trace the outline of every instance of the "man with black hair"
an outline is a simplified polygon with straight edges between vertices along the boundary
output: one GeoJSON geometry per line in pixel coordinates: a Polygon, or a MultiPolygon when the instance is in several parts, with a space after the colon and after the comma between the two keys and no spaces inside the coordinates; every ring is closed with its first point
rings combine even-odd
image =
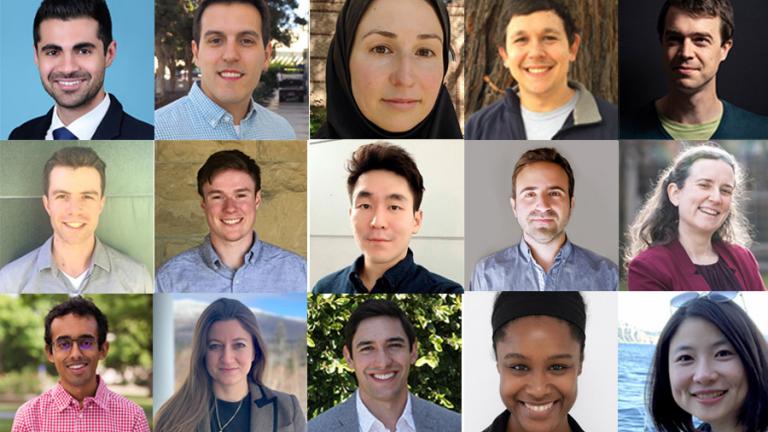
{"type": "Polygon", "coordinates": [[[112,64],[116,55],[116,43],[112,38],[112,22],[105,0],[44,0],[38,9],[34,21],[34,60],[39,70],[42,84],[47,93],[54,99],[55,105],[46,115],[32,119],[12,130],[9,140],[90,140],[94,139],[109,140],[154,139],[153,127],[125,113],[122,106],[115,96],[104,92],[105,70],[112,64]]]}
{"type": "Polygon", "coordinates": [[[144,412],[137,404],[108,389],[102,378],[96,372],[99,361],[104,360],[109,350],[107,318],[92,301],[81,297],[73,297],[50,310],[45,319],[45,352],[49,362],[53,363],[60,378],[56,386],[22,405],[15,414],[12,432],[41,432],[70,430],[87,431],[148,432],[149,428],[144,412]]]}

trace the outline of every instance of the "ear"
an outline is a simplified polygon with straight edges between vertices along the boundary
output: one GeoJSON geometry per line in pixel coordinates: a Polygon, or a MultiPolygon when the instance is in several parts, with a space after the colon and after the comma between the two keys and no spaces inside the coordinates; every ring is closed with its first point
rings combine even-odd
{"type": "Polygon", "coordinates": [[[720,61],[722,62],[722,61],[726,60],[727,56],[728,56],[729,52],[733,45],[733,40],[731,39],[722,44],[721,49],[721,57],[720,61]]]}
{"type": "Polygon", "coordinates": [[[193,40],[191,42],[191,48],[193,56],[193,61],[196,65],[200,66],[198,64],[198,47],[197,43],[193,40]]]}
{"type": "Polygon", "coordinates": [[[102,195],[99,201],[99,210],[98,214],[100,215],[102,212],[106,202],[106,196],[102,195]]]}
{"type": "Polygon", "coordinates": [[[344,345],[343,350],[343,355],[345,359],[350,368],[355,369],[354,362],[348,349],[346,345],[344,345]]]}
{"type": "Polygon", "coordinates": [[[272,44],[271,42],[266,45],[265,50],[265,59],[264,66],[262,70],[267,71],[269,67],[270,62],[272,53],[272,44]]]}
{"type": "Polygon", "coordinates": [[[512,209],[515,216],[516,218],[517,216],[516,207],[516,203],[514,198],[510,198],[510,204],[512,209]]]}
{"type": "Polygon", "coordinates": [[[418,351],[419,345],[417,340],[415,340],[410,354],[410,364],[415,364],[415,363],[418,358],[418,351]]]}
{"type": "Polygon", "coordinates": [[[46,346],[45,348],[45,352],[47,359],[50,363],[54,363],[54,356],[52,352],[52,346],[46,346]]]}
{"type": "Polygon", "coordinates": [[[262,202],[262,199],[261,190],[260,190],[256,192],[255,197],[255,203],[254,207],[257,211],[259,209],[262,202]]]}
{"type": "Polygon", "coordinates": [[[44,208],[48,215],[50,216],[51,213],[48,200],[47,195],[43,195],[42,200],[44,208]]]}
{"type": "Polygon", "coordinates": [[[109,342],[105,341],[104,343],[99,350],[99,359],[103,361],[106,357],[109,350],[109,342]]]}
{"type": "Polygon", "coordinates": [[[206,208],[206,205],[205,198],[201,198],[200,206],[205,212],[206,208]]]}
{"type": "Polygon", "coordinates": [[[412,231],[412,234],[417,234],[419,231],[422,225],[423,219],[423,210],[419,210],[414,212],[414,227],[412,231]]]}
{"type": "Polygon", "coordinates": [[[582,372],[583,368],[583,359],[581,359],[579,363],[577,374],[577,376],[580,376],[582,372]]]}
{"type": "Polygon", "coordinates": [[[113,40],[108,46],[106,51],[105,68],[109,67],[112,63],[116,55],[117,47],[117,43],[113,40]]]}
{"type": "Polygon", "coordinates": [[[570,54],[570,60],[571,62],[575,61],[577,56],[580,45],[581,39],[580,35],[577,33],[575,33],[573,42],[571,45],[569,50],[570,54]]]}
{"type": "Polygon", "coordinates": [[[667,194],[669,199],[672,204],[676,207],[679,205],[679,192],[680,190],[677,185],[673,182],[671,182],[667,187],[667,194]]]}
{"type": "Polygon", "coordinates": [[[498,51],[499,55],[502,59],[505,65],[508,59],[508,56],[504,47],[500,46],[498,46],[498,51]]]}
{"type": "Polygon", "coordinates": [[[570,200],[570,209],[572,210],[575,206],[575,197],[572,197],[570,200]]]}
{"type": "Polygon", "coordinates": [[[35,65],[38,66],[39,66],[39,61],[37,49],[36,44],[33,43],[33,51],[34,55],[33,56],[35,65]]]}

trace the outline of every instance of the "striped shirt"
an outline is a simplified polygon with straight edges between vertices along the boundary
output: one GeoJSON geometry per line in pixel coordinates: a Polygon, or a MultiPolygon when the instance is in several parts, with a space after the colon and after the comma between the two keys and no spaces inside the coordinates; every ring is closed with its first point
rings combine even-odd
{"type": "Polygon", "coordinates": [[[51,389],[22,405],[16,413],[11,432],[90,432],[99,431],[122,432],[149,432],[148,422],[143,411],[138,405],[124,397],[109,390],[100,378],[99,383],[94,397],[85,397],[81,408],[78,401],[74,398],[58,383],[51,389]]]}
{"type": "Polygon", "coordinates": [[[294,130],[286,119],[275,113],[257,104],[251,99],[249,111],[240,122],[238,131],[234,125],[232,115],[205,95],[198,83],[194,83],[187,95],[155,111],[155,140],[162,140],[294,140],[295,136],[294,130]]]}

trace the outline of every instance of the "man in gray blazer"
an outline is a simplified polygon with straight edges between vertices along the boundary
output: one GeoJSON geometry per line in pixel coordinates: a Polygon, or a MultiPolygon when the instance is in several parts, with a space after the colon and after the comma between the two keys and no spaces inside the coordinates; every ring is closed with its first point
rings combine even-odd
{"type": "Polygon", "coordinates": [[[386,430],[402,432],[461,432],[461,419],[459,414],[422,399],[410,393],[407,387],[409,369],[418,357],[418,344],[413,326],[399,307],[392,300],[370,299],[362,303],[351,315],[345,327],[344,357],[354,371],[358,384],[358,390],[342,403],[324,412],[310,421],[308,425],[309,432],[352,432],[376,430],[386,430]]]}

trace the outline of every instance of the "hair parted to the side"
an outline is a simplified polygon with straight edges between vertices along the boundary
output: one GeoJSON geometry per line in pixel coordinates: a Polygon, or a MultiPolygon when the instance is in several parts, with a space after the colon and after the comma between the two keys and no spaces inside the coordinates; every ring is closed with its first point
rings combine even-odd
{"type": "Polygon", "coordinates": [[[258,384],[263,384],[263,375],[266,368],[267,358],[266,346],[254,314],[246,305],[234,299],[220,298],[212,303],[205,309],[196,323],[193,335],[189,374],[180,388],[157,412],[155,427],[156,432],[180,432],[197,431],[210,423],[210,414],[214,396],[213,395],[211,379],[206,367],[206,359],[208,336],[211,326],[218,321],[237,320],[246,332],[251,335],[255,354],[248,380],[258,384]]]}
{"type": "Polygon", "coordinates": [[[660,335],[654,355],[646,386],[646,405],[656,427],[659,432],[694,432],[698,430],[693,426],[691,414],[682,409],[673,398],[669,372],[669,359],[670,343],[683,321],[689,318],[699,318],[707,321],[716,327],[734,348],[742,364],[748,387],[744,403],[739,411],[738,420],[744,431],[753,432],[760,432],[768,430],[768,347],[762,334],[744,310],[731,301],[717,303],[703,296],[681,307],[671,316],[660,335]]]}
{"type": "Polygon", "coordinates": [[[355,334],[361,322],[367,319],[383,316],[398,319],[400,322],[408,340],[409,346],[409,350],[413,350],[414,343],[416,342],[416,334],[413,325],[405,314],[396,303],[390,300],[380,299],[367,299],[362,303],[353,311],[344,327],[344,345],[348,349],[350,357],[354,357],[353,340],[355,334]]]}
{"type": "Polygon", "coordinates": [[[651,246],[667,244],[678,237],[679,212],[669,199],[667,190],[670,183],[675,183],[679,189],[683,188],[691,167],[699,159],[720,160],[728,164],[734,171],[735,186],[731,201],[730,212],[719,229],[712,235],[712,241],[721,241],[748,247],[751,242],[750,225],[743,211],[745,177],[739,164],[733,156],[713,142],[709,142],[700,145],[688,147],[678,154],[673,163],[660,174],[653,190],[646,199],[645,203],[630,226],[627,235],[627,246],[623,257],[626,266],[633,258],[651,246]]]}
{"type": "Polygon", "coordinates": [[[261,18],[261,35],[264,49],[269,45],[271,38],[271,25],[269,8],[265,0],[201,0],[200,4],[195,12],[193,19],[193,39],[199,47],[201,35],[201,23],[204,11],[210,6],[217,4],[222,4],[226,5],[233,4],[243,4],[250,5],[257,9],[261,18]]]}
{"type": "Polygon", "coordinates": [[[69,20],[80,18],[91,18],[97,21],[98,25],[98,39],[102,41],[105,56],[109,46],[113,40],[112,33],[112,25],[110,13],[105,0],[45,0],[41,2],[35,16],[33,26],[33,39],[35,48],[40,40],[40,35],[39,28],[42,21],[49,19],[69,20]]]}
{"type": "Polygon", "coordinates": [[[657,31],[660,40],[663,40],[664,33],[666,25],[666,17],[669,10],[672,7],[678,8],[694,17],[719,17],[721,22],[720,30],[721,34],[721,45],[732,39],[735,30],[734,13],[730,0],[667,0],[662,7],[659,14],[657,24],[657,31]]]}
{"type": "Polygon", "coordinates": [[[348,176],[347,183],[348,193],[351,200],[356,183],[360,176],[369,171],[378,170],[386,170],[404,178],[407,182],[414,198],[413,212],[418,211],[420,207],[425,189],[422,176],[415,162],[410,154],[401,147],[385,142],[378,142],[361,146],[353,152],[352,156],[347,165],[348,176]]]}
{"type": "Polygon", "coordinates": [[[86,147],[66,147],[57,151],[46,161],[43,172],[43,177],[44,195],[48,195],[50,183],[50,175],[52,170],[58,166],[63,166],[75,169],[79,168],[88,167],[96,169],[100,176],[101,182],[101,196],[104,196],[106,182],[105,175],[106,165],[104,162],[92,148],[86,147]]]}
{"type": "Polygon", "coordinates": [[[497,46],[501,47],[506,49],[506,29],[513,17],[521,15],[529,15],[537,12],[546,11],[550,11],[554,13],[562,20],[568,41],[570,47],[573,43],[579,31],[566,5],[558,0],[508,0],[508,8],[502,8],[503,13],[498,22],[502,27],[497,34],[497,46]]]}
{"type": "Polygon", "coordinates": [[[516,181],[518,176],[523,169],[532,164],[542,162],[548,162],[558,165],[566,174],[568,178],[568,184],[569,188],[568,192],[569,198],[573,198],[574,194],[575,182],[573,171],[567,159],[560,154],[555,148],[538,148],[527,151],[519,158],[514,167],[512,177],[512,198],[516,200],[516,181]]]}
{"type": "Polygon", "coordinates": [[[206,183],[210,184],[213,178],[220,172],[226,170],[232,170],[241,171],[249,175],[253,180],[255,184],[255,192],[260,191],[261,187],[260,166],[250,157],[239,150],[222,150],[211,155],[197,172],[197,190],[199,195],[204,198],[203,191],[203,185],[206,183]]]}
{"type": "Polygon", "coordinates": [[[100,350],[106,341],[108,330],[108,321],[106,317],[96,305],[89,299],[79,296],[77,296],[55,306],[49,311],[44,320],[44,333],[45,347],[46,351],[51,352],[53,343],[51,329],[52,322],[56,319],[71,314],[80,317],[93,317],[97,324],[98,333],[97,338],[98,346],[100,350]]]}

